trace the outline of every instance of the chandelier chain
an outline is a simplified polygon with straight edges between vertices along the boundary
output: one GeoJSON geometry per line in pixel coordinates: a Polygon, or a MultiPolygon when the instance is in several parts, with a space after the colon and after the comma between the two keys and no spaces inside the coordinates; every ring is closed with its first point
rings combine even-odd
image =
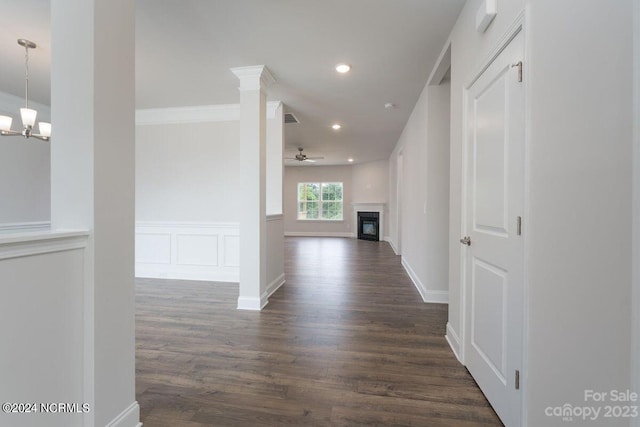
{"type": "Polygon", "coordinates": [[[26,81],[25,88],[25,108],[30,108],[28,107],[29,89],[29,47],[25,45],[25,83],[26,81]]]}

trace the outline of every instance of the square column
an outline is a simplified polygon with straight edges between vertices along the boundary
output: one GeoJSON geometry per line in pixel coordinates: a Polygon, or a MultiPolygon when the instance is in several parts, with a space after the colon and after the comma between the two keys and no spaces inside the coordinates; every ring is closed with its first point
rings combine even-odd
{"type": "Polygon", "coordinates": [[[79,229],[88,231],[89,237],[84,259],[84,312],[83,329],[84,363],[83,388],[86,401],[91,405],[83,424],[87,426],[135,426],[139,420],[139,409],[135,398],[134,292],[134,186],[135,82],[135,12],[133,0],[51,0],[52,51],[51,84],[53,134],[51,141],[51,217],[53,230],[79,229]]]}
{"type": "Polygon", "coordinates": [[[240,279],[238,303],[238,309],[261,310],[268,302],[266,294],[267,283],[266,260],[266,122],[266,87],[275,80],[264,65],[230,69],[240,79],[240,144],[241,174],[240,195],[242,202],[240,220],[240,279]]]}

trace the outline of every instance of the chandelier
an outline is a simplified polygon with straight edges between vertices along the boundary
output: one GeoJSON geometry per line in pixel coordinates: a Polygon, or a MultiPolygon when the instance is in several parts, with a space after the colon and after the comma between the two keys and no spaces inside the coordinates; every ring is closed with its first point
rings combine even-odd
{"type": "Polygon", "coordinates": [[[20,113],[22,121],[23,127],[22,131],[15,131],[11,130],[12,121],[12,117],[0,115],[0,135],[5,136],[22,136],[26,138],[33,137],[45,141],[49,141],[51,134],[51,123],[40,122],[38,127],[40,132],[39,134],[33,132],[37,115],[37,111],[29,108],[29,103],[28,99],[29,91],[29,72],[28,68],[29,62],[29,49],[36,49],[36,44],[31,41],[24,39],[17,39],[19,45],[25,47],[25,108],[20,108],[20,113]]]}

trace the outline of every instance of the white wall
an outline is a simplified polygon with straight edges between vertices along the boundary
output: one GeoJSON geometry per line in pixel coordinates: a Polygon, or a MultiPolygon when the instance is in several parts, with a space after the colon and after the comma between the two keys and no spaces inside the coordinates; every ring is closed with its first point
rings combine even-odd
{"type": "Polygon", "coordinates": [[[352,170],[352,179],[353,193],[352,197],[353,203],[386,203],[388,198],[388,193],[387,189],[389,172],[388,171],[388,162],[385,160],[376,161],[359,164],[355,164],[351,166],[352,170]]]}
{"type": "Polygon", "coordinates": [[[350,166],[286,166],[284,174],[284,226],[285,234],[296,233],[303,233],[338,234],[347,235],[353,232],[350,205],[351,207],[353,190],[352,183],[352,171],[350,166]],[[297,186],[298,182],[343,182],[343,221],[297,221],[297,186]]]}
{"type": "Polygon", "coordinates": [[[84,390],[93,406],[89,415],[96,427],[105,425],[134,426],[138,424],[139,410],[135,398],[135,338],[134,265],[135,105],[135,9],[132,0],[53,0],[51,4],[52,39],[51,88],[53,133],[51,147],[51,209],[52,229],[87,229],[89,234],[84,267],[83,306],[85,363],[77,368],[85,371],[84,390]]]}
{"type": "MultiPolygon", "coordinates": [[[[232,282],[239,282],[239,255],[240,211],[243,200],[240,190],[241,166],[239,141],[240,113],[239,104],[137,110],[136,144],[136,277],[147,277],[232,282]]],[[[283,141],[282,102],[268,102],[266,130],[267,134],[267,206],[269,215],[282,214],[282,153],[283,141]]],[[[271,275],[268,284],[277,279],[281,280],[283,265],[283,240],[276,237],[278,229],[282,229],[282,218],[272,219],[268,224],[268,243],[270,250],[267,260],[271,275]]]]}
{"type": "MultiPolygon", "coordinates": [[[[84,323],[83,314],[84,264],[86,237],[81,235],[63,237],[45,236],[39,241],[32,236],[21,239],[14,235],[0,236],[0,273],[3,295],[0,299],[0,320],[4,326],[0,333],[4,348],[0,353],[0,366],[4,366],[0,388],[0,401],[8,402],[86,402],[87,396],[84,392],[84,350],[83,345],[84,323]]],[[[0,426],[30,426],[67,427],[84,425],[82,414],[46,414],[42,413],[22,414],[0,412],[0,426]]]]}
{"type": "MultiPolygon", "coordinates": [[[[632,354],[632,390],[640,390],[640,2],[634,1],[634,8],[634,156],[634,172],[633,179],[634,193],[633,198],[634,202],[633,213],[634,217],[633,228],[633,247],[632,251],[633,277],[633,310],[634,324],[631,341],[633,345],[632,354]]],[[[640,417],[635,420],[634,427],[640,427],[640,417]]]]}
{"type": "Polygon", "coordinates": [[[427,231],[426,260],[425,264],[426,270],[425,282],[429,290],[448,291],[449,285],[449,258],[448,254],[449,246],[449,187],[450,113],[450,82],[444,82],[439,85],[432,85],[428,87],[428,138],[426,167],[427,173],[426,192],[426,225],[427,231]]]}
{"type": "MultiPolygon", "coordinates": [[[[384,160],[353,165],[337,166],[291,166],[285,167],[284,183],[284,227],[286,234],[351,236],[357,231],[353,221],[353,203],[386,203],[388,195],[387,191],[389,177],[388,162],[384,160]],[[297,186],[299,182],[343,182],[343,221],[297,221],[297,186]]],[[[383,224],[383,229],[387,229],[387,224],[383,224]]]]}
{"type": "MultiPolygon", "coordinates": [[[[50,146],[51,142],[40,141],[33,138],[27,140],[22,137],[0,137],[0,230],[8,228],[8,224],[13,224],[12,228],[20,224],[48,222],[50,218],[50,146]]],[[[24,99],[0,92],[0,115],[7,115],[13,117],[13,129],[19,131],[22,127],[18,108],[24,107],[24,99]]],[[[38,112],[38,121],[50,121],[50,114],[49,107],[42,105],[30,103],[38,112]]]]}
{"type": "MultiPolygon", "coordinates": [[[[560,420],[549,421],[541,412],[548,404],[584,404],[583,389],[626,390],[630,387],[631,279],[632,99],[632,0],[606,2],[606,14],[601,2],[537,0],[527,0],[527,39],[528,52],[529,162],[529,219],[527,245],[529,309],[528,425],[566,425],[560,420]],[[584,64],[578,70],[559,64],[584,64]]],[[[606,425],[629,425],[629,420],[616,419],[606,425]]]]}
{"type": "MultiPolygon", "coordinates": [[[[551,419],[543,414],[545,407],[584,404],[584,389],[606,390],[625,390],[630,387],[631,281],[631,220],[632,38],[632,0],[608,2],[604,14],[601,2],[537,0],[506,0],[499,2],[499,14],[484,35],[476,32],[474,19],[481,0],[468,0],[451,34],[451,107],[449,275],[450,297],[448,335],[461,335],[460,249],[462,174],[463,89],[525,7],[525,81],[527,97],[527,165],[528,205],[525,226],[528,305],[524,389],[527,406],[526,423],[530,426],[566,425],[561,419],[551,419]]],[[[416,165],[415,156],[423,156],[429,133],[424,126],[433,94],[423,92],[389,162],[393,178],[397,151],[402,147],[405,163],[402,222],[419,217],[420,207],[404,196],[416,190],[414,182],[425,180],[425,172],[416,165]]],[[[412,251],[429,241],[424,231],[408,234],[403,227],[402,254],[412,263],[412,251]]],[[[629,425],[629,420],[615,419],[606,425],[629,425]]],[[[395,201],[394,184],[390,183],[390,200],[395,201]]]]}
{"type": "Polygon", "coordinates": [[[238,193],[240,176],[239,139],[239,121],[219,121],[221,122],[136,125],[136,221],[184,222],[191,221],[212,222],[235,222],[239,221],[240,197],[238,193]]]}

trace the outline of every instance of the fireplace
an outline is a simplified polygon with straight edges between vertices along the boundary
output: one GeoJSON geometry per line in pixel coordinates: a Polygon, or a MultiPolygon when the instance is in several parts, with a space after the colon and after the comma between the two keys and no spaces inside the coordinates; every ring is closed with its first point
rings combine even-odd
{"type": "Polygon", "coordinates": [[[377,212],[373,212],[357,211],[358,239],[368,240],[375,241],[379,241],[380,239],[379,235],[380,231],[380,214],[377,212]]]}

